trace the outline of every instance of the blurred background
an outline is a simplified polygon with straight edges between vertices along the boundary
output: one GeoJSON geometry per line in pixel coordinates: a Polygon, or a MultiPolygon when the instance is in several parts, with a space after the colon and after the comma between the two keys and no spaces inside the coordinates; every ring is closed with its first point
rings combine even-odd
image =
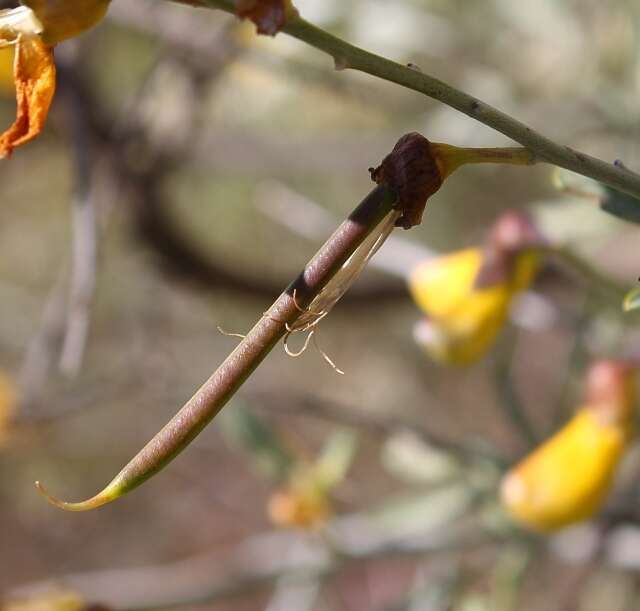
{"type": "MultiPolygon", "coordinates": [[[[173,464],[133,494],[98,511],[71,515],[50,507],[33,489],[36,478],[65,499],[78,500],[94,494],[154,435],[234,347],[237,339],[220,333],[245,333],[332,231],[372,187],[366,168],[377,165],[404,132],[418,131],[432,140],[463,146],[509,146],[503,136],[425,97],[362,74],[334,71],[328,57],[286,36],[256,38],[253,26],[222,13],[148,0],[114,0],[108,17],[98,28],[55,49],[60,83],[45,135],[0,165],[0,401],[8,417],[0,445],[0,589],[6,609],[157,608],[292,611],[634,610],[640,607],[640,453],[630,448],[604,510],[589,523],[541,537],[511,525],[497,501],[498,482],[507,468],[563,424],[580,402],[584,372],[591,358],[639,351],[638,315],[622,315],[620,303],[591,278],[558,261],[546,261],[532,288],[515,303],[510,322],[484,358],[467,368],[435,364],[413,339],[413,326],[423,316],[407,291],[405,275],[423,258],[481,243],[498,213],[509,208],[528,209],[547,235],[571,247],[591,271],[613,285],[635,286],[640,269],[637,228],[598,209],[596,186],[543,165],[532,168],[489,166],[463,168],[429,201],[423,224],[407,233],[398,230],[343,301],[318,327],[319,344],[345,375],[335,373],[313,347],[295,359],[277,347],[215,421],[173,464]],[[290,510],[300,491],[315,488],[303,513],[290,510]],[[312,485],[316,472],[328,473],[326,491],[312,485]]],[[[516,117],[558,142],[640,169],[640,7],[635,1],[541,0],[537,2],[425,0],[297,0],[302,16],[358,45],[436,76],[516,117]]],[[[15,110],[7,57],[0,75],[0,122],[9,126],[15,110]]]]}

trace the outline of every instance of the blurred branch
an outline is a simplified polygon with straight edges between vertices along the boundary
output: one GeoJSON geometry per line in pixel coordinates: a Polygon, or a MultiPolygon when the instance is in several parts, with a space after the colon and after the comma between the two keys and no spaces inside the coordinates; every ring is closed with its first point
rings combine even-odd
{"type": "Polygon", "coordinates": [[[499,399],[498,404],[502,409],[511,428],[518,433],[529,449],[537,444],[538,438],[515,386],[513,378],[513,366],[518,339],[516,330],[512,329],[504,339],[503,344],[497,352],[494,368],[494,386],[499,399]]]}
{"type": "Polygon", "coordinates": [[[18,385],[20,389],[20,409],[16,417],[22,419],[26,414],[30,414],[50,373],[64,334],[67,298],[67,269],[60,273],[46,300],[38,327],[32,335],[27,346],[18,374],[18,385]]]}
{"type": "Polygon", "coordinates": [[[73,377],[77,374],[81,366],[89,332],[90,318],[96,283],[99,231],[98,226],[96,192],[93,183],[93,133],[87,115],[85,101],[71,81],[75,78],[73,61],[69,67],[60,72],[60,83],[65,101],[65,111],[71,137],[72,155],[74,167],[74,194],[72,200],[72,214],[73,234],[71,271],[65,335],[63,339],[59,366],[62,373],[73,377]]]}
{"type": "MultiPolygon", "coordinates": [[[[283,28],[284,32],[328,54],[333,58],[337,69],[355,69],[400,85],[428,96],[453,108],[509,137],[534,153],[538,161],[548,162],[599,181],[640,200],[640,176],[618,165],[607,163],[566,146],[559,145],[526,125],[480,100],[461,91],[431,76],[364,50],[348,43],[297,16],[292,16],[283,28]]],[[[219,9],[234,14],[236,6],[233,0],[173,0],[184,3],[219,9]]]]}
{"type": "Polygon", "coordinates": [[[467,462],[471,462],[479,458],[503,465],[508,461],[485,447],[477,447],[467,444],[463,444],[439,435],[427,429],[421,421],[394,415],[385,415],[356,409],[311,395],[300,393],[283,397],[282,393],[259,392],[250,395],[256,407],[262,407],[270,411],[298,414],[351,426],[357,429],[364,429],[386,437],[402,430],[409,430],[431,446],[450,453],[467,462]]]}
{"type": "Polygon", "coordinates": [[[96,213],[96,195],[93,183],[92,154],[93,144],[92,129],[83,99],[71,84],[74,78],[75,63],[69,53],[58,57],[61,91],[64,102],[65,120],[69,127],[73,164],[73,195],[71,205],[73,243],[70,270],[63,264],[45,305],[40,325],[30,341],[21,366],[19,377],[22,410],[31,411],[50,373],[58,352],[60,372],[74,377],[81,367],[89,329],[90,312],[95,288],[98,231],[96,213]]]}
{"type": "Polygon", "coordinates": [[[86,600],[99,602],[111,608],[138,611],[185,605],[210,603],[233,596],[273,587],[280,579],[286,579],[291,583],[303,583],[326,578],[352,564],[396,556],[420,556],[425,554],[452,553],[462,550],[481,548],[495,543],[492,539],[484,535],[463,539],[455,528],[441,528],[436,532],[421,534],[409,539],[390,539],[383,535],[363,516],[354,515],[336,520],[333,526],[337,530],[336,540],[342,540],[338,554],[330,553],[323,539],[311,533],[279,531],[252,536],[230,551],[203,554],[172,563],[135,568],[90,571],[63,575],[55,579],[26,584],[13,589],[9,594],[16,597],[49,589],[58,582],[82,594],[86,600]],[[339,532],[361,532],[361,536],[350,545],[350,537],[340,537],[339,532]],[[369,541],[365,548],[359,547],[358,540],[369,541]]]}
{"type": "Polygon", "coordinates": [[[550,257],[572,272],[588,285],[590,290],[600,294],[614,302],[617,310],[621,310],[624,296],[629,288],[617,282],[607,275],[600,272],[590,263],[570,249],[561,245],[553,245],[545,251],[550,257]]]}

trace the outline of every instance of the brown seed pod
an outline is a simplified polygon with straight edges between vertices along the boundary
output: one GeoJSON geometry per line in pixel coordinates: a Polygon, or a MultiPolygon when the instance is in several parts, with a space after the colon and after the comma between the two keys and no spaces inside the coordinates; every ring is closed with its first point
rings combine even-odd
{"type": "Polygon", "coordinates": [[[431,143],[423,136],[414,132],[405,135],[399,139],[391,153],[386,156],[379,167],[369,169],[373,181],[380,185],[384,185],[394,191],[398,197],[396,208],[402,211],[402,216],[396,221],[396,225],[408,229],[421,223],[424,210],[428,198],[439,189],[443,181],[442,174],[431,148],[431,143]]]}

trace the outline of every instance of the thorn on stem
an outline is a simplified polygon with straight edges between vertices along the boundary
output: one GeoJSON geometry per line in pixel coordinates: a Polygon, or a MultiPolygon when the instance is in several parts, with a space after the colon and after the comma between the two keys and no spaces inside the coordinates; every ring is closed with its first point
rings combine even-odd
{"type": "Polygon", "coordinates": [[[351,68],[351,65],[346,58],[337,56],[335,56],[334,59],[334,64],[335,70],[340,71],[345,70],[351,68]]]}

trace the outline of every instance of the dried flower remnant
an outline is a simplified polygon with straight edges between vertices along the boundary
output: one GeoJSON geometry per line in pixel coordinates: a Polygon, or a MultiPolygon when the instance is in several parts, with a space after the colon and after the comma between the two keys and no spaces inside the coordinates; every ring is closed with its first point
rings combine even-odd
{"type": "Polygon", "coordinates": [[[325,524],[331,516],[332,512],[331,504],[326,490],[301,473],[297,479],[292,480],[289,485],[278,490],[270,497],[267,508],[268,516],[275,526],[308,529],[316,529],[325,524]]]}
{"type": "Polygon", "coordinates": [[[267,510],[269,517],[274,524],[281,527],[312,529],[320,528],[331,518],[333,511],[331,493],[345,478],[354,458],[357,447],[357,439],[354,433],[345,429],[339,429],[330,436],[320,454],[313,462],[301,461],[292,468],[286,483],[277,490],[269,499],[267,510]]]}
{"type": "Polygon", "coordinates": [[[484,246],[467,249],[426,261],[415,268],[409,277],[409,288],[415,302],[427,316],[416,326],[415,339],[436,361],[454,365],[468,365],[483,356],[493,343],[506,321],[510,305],[514,297],[532,283],[538,268],[539,256],[536,249],[544,246],[546,242],[526,214],[519,211],[507,211],[497,219],[484,246]]]}
{"type": "Polygon", "coordinates": [[[109,2],[105,0],[26,0],[26,6],[0,11],[0,47],[14,46],[13,78],[16,91],[17,110],[15,122],[0,136],[0,158],[10,156],[14,149],[34,139],[42,132],[55,91],[56,73],[52,46],[65,39],[74,36],[93,25],[103,17],[109,2]]]}
{"type": "Polygon", "coordinates": [[[445,179],[461,165],[476,163],[488,163],[522,165],[534,164],[534,157],[530,151],[522,147],[498,148],[463,148],[441,143],[433,143],[423,136],[414,132],[400,138],[391,153],[385,157],[380,166],[369,170],[373,181],[380,185],[384,185],[396,192],[398,196],[397,208],[403,212],[396,224],[408,229],[420,223],[428,198],[440,189],[445,179]]]}
{"type": "Polygon", "coordinates": [[[286,23],[299,14],[290,0],[236,0],[236,13],[239,17],[250,19],[256,26],[258,33],[273,36],[282,30],[286,23]]]}
{"type": "Polygon", "coordinates": [[[584,403],[567,424],[506,474],[501,485],[501,501],[514,521],[534,531],[551,532],[591,517],[599,510],[605,500],[621,459],[633,435],[634,426],[635,380],[636,368],[630,363],[617,360],[602,360],[594,363],[589,369],[586,379],[586,390],[584,403]]]}

